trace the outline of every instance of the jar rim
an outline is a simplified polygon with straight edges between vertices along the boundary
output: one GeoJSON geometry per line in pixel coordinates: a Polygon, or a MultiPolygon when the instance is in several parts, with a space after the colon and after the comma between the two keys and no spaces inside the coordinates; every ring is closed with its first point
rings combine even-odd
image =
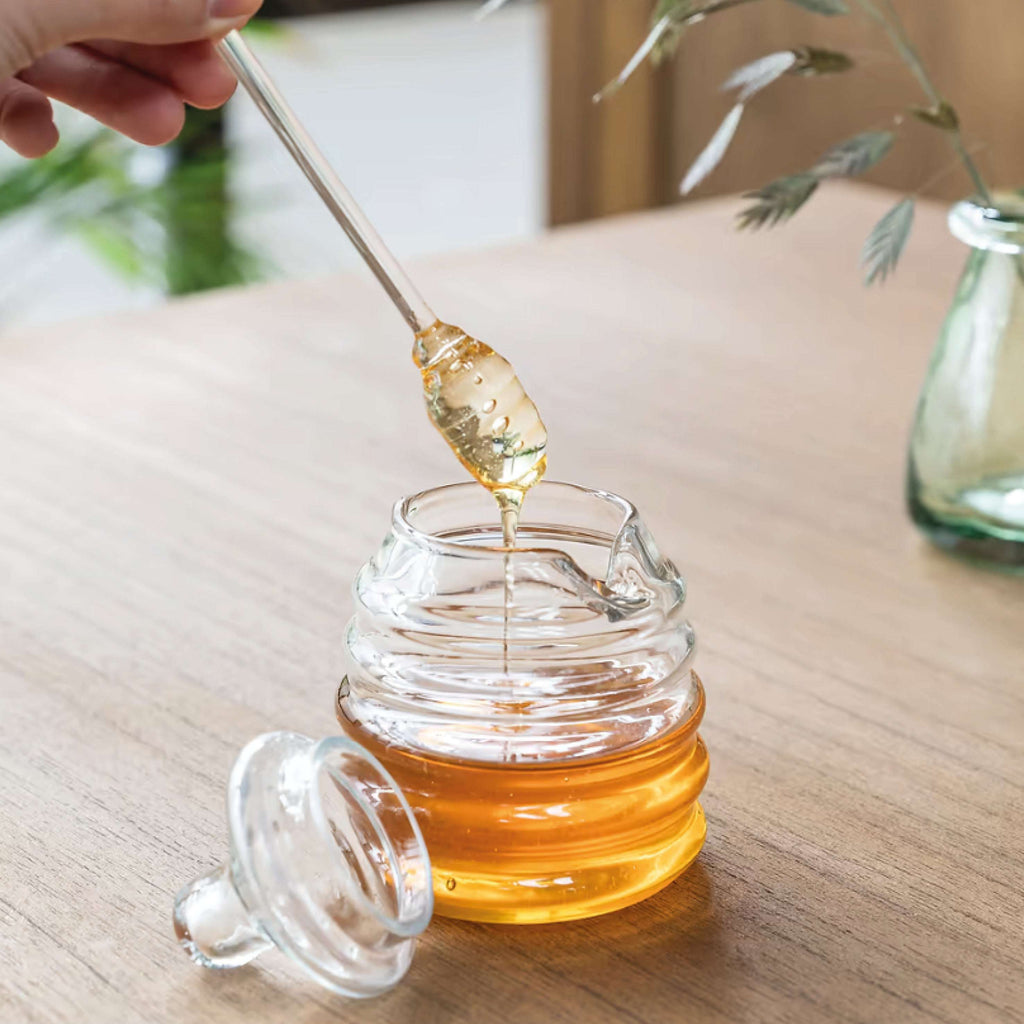
{"type": "MultiPolygon", "coordinates": [[[[438,553],[463,557],[506,557],[510,550],[502,545],[468,544],[459,540],[451,540],[422,528],[413,521],[417,503],[426,500],[466,494],[478,495],[484,492],[479,483],[467,481],[430,488],[397,501],[393,507],[392,524],[395,532],[416,544],[438,553]]],[[[639,514],[634,505],[626,499],[613,493],[566,482],[544,480],[530,490],[524,508],[530,510],[529,496],[541,493],[550,496],[558,492],[569,498],[595,499],[613,508],[618,514],[619,523],[613,537],[631,520],[638,518],[639,514]]],[[[511,549],[513,554],[528,553],[533,556],[566,558],[564,553],[548,545],[535,547],[519,546],[511,549]]],[[[495,525],[499,522],[498,509],[495,503],[495,525]]]]}
{"type": "Polygon", "coordinates": [[[950,211],[948,221],[950,230],[954,236],[973,248],[1013,255],[1024,253],[1024,190],[996,193],[992,203],[984,203],[976,198],[966,199],[954,205],[950,211]]]}

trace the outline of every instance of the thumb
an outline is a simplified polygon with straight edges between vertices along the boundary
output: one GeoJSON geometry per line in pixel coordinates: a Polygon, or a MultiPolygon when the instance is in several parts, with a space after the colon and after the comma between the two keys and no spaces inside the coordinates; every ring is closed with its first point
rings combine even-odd
{"type": "Polygon", "coordinates": [[[5,40],[0,46],[0,75],[10,74],[26,67],[43,54],[61,45],[98,38],[149,44],[170,44],[220,36],[241,25],[258,10],[262,0],[0,0],[0,34],[5,40]]]}

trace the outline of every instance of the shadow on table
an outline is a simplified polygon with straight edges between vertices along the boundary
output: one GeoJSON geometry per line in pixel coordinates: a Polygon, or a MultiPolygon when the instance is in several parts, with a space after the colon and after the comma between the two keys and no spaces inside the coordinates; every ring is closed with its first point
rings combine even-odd
{"type": "Polygon", "coordinates": [[[392,993],[371,1001],[351,1001],[329,995],[271,952],[264,962],[229,972],[201,972],[189,1009],[219,1004],[226,1020],[244,1019],[285,1021],[302,1024],[354,1021],[387,1024],[442,1024],[452,1021],[482,1022],[511,1019],[519,1024],[608,1018],[624,1021],[685,1021],[685,1008],[706,1004],[720,1010],[730,964],[722,948],[722,930],[717,919],[711,872],[699,861],[670,887],[636,906],[591,920],[543,926],[494,926],[435,918],[420,942],[410,974],[392,993]]]}
{"type": "Polygon", "coordinates": [[[684,1021],[685,1007],[707,1003],[721,1008],[722,987],[728,985],[729,959],[722,952],[722,930],[716,915],[712,874],[699,860],[685,875],[662,892],[636,906],[597,918],[563,924],[532,926],[479,925],[436,918],[422,942],[407,983],[384,999],[391,1010],[386,1019],[431,1024],[454,1020],[481,1021],[505,1019],[520,1022],[586,1020],[603,1008],[600,1019],[684,1021]],[[421,1005],[428,997],[432,1006],[421,1005]]]}

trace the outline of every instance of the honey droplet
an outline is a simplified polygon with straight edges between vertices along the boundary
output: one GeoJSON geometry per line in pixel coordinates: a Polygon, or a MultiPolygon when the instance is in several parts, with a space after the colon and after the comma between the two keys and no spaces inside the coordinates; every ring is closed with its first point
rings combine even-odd
{"type": "Polygon", "coordinates": [[[508,429],[510,421],[507,417],[502,417],[493,422],[492,428],[492,434],[497,435],[503,435],[508,429]]]}
{"type": "Polygon", "coordinates": [[[482,385],[484,380],[483,375],[477,374],[474,378],[474,384],[478,386],[482,385]]]}
{"type": "Polygon", "coordinates": [[[446,890],[450,892],[456,888],[457,883],[455,879],[450,877],[446,880],[445,885],[446,890]]]}
{"type": "Polygon", "coordinates": [[[489,399],[482,405],[482,410],[486,415],[494,411],[496,407],[496,401],[493,399],[489,399]]]}

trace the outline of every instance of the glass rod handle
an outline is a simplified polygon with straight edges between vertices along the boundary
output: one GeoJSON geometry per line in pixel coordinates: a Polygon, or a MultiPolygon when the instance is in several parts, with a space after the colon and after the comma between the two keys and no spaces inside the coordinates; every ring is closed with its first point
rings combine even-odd
{"type": "Polygon", "coordinates": [[[430,327],[437,319],[327,160],[240,34],[233,30],[218,45],[218,51],[264,115],[413,331],[417,333],[430,327]]]}

